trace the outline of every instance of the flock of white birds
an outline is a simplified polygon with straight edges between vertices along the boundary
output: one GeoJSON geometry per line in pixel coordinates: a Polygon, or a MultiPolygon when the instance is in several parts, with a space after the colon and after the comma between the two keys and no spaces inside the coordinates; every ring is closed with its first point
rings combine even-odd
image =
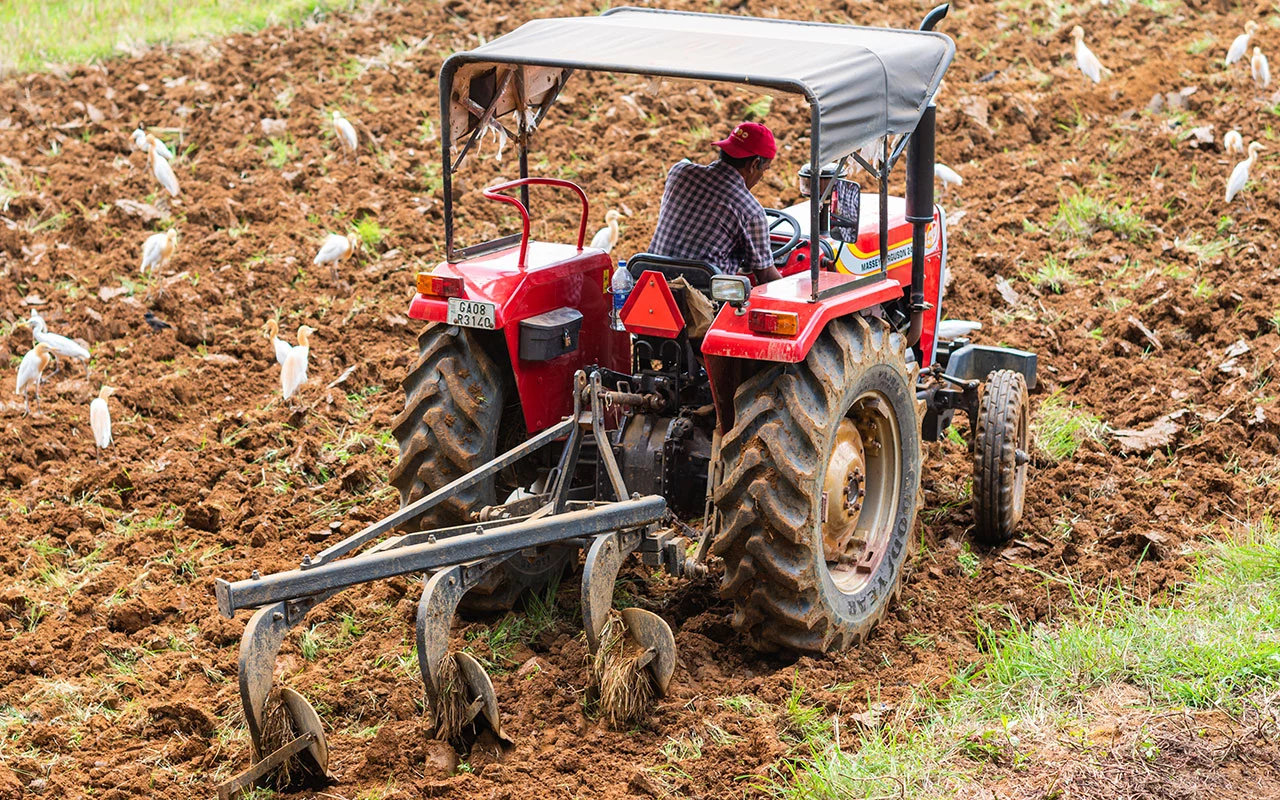
{"type": "MultiPolygon", "coordinates": [[[[30,397],[34,393],[37,412],[40,407],[40,387],[50,366],[56,363],[55,372],[61,369],[62,359],[84,362],[87,377],[91,352],[80,343],[68,337],[49,332],[47,324],[37,310],[32,310],[30,318],[17,323],[16,327],[28,327],[32,330],[34,345],[21,359],[18,368],[15,393],[23,398],[24,416],[31,413],[30,397]]],[[[275,319],[268,322],[268,335],[274,347],[277,361],[281,367],[281,389],[284,400],[291,400],[307,380],[310,338],[317,330],[303,324],[297,331],[298,345],[292,346],[279,337],[275,319]]],[[[135,148],[146,153],[148,166],[157,183],[170,198],[178,197],[181,190],[177,177],[170,163],[175,157],[173,151],[160,139],[140,126],[131,136],[135,148]]],[[[140,269],[143,275],[155,275],[167,266],[177,246],[178,231],[172,228],[150,235],[142,243],[140,269]]],[[[329,265],[334,283],[338,281],[337,265],[359,250],[360,240],[355,234],[340,235],[331,233],[326,236],[313,260],[314,265],[329,265]]],[[[90,404],[89,417],[95,445],[99,452],[111,445],[113,438],[108,398],[118,390],[104,384],[90,404]]],[[[357,158],[359,137],[354,126],[337,110],[332,115],[332,129],[346,160],[357,158]]]]}
{"type": "MultiPolygon", "coordinates": [[[[1083,74],[1094,83],[1100,83],[1104,76],[1111,74],[1084,42],[1085,31],[1078,25],[1071,30],[1075,45],[1076,64],[1083,74]]],[[[1248,185],[1250,171],[1264,146],[1255,141],[1248,146],[1246,158],[1235,165],[1227,181],[1225,191],[1225,202],[1230,203],[1248,185]]],[[[1258,25],[1254,20],[1246,22],[1245,31],[1234,38],[1224,60],[1228,68],[1244,59],[1258,25]]],[[[1252,78],[1260,88],[1268,89],[1271,81],[1268,59],[1258,46],[1254,45],[1250,62],[1252,78]]],[[[1227,153],[1246,154],[1242,136],[1238,131],[1230,130],[1223,137],[1224,148],[1227,153]]]]}
{"type": "MultiPolygon", "coordinates": [[[[16,393],[24,398],[24,414],[30,414],[29,395],[34,392],[39,409],[39,389],[45,369],[56,359],[78,360],[87,363],[91,353],[80,344],[64,336],[50,333],[42,317],[34,310],[30,319],[19,323],[31,328],[35,344],[22,358],[18,369],[16,393]]],[[[307,380],[310,338],[316,331],[304,324],[297,331],[298,345],[292,346],[279,337],[278,323],[271,319],[266,327],[281,368],[282,397],[290,400],[307,380]]],[[[134,146],[147,154],[148,165],[159,186],[172,198],[180,196],[180,185],[170,163],[175,155],[164,142],[141,126],[131,134],[134,146]]],[[[1229,204],[1248,183],[1250,171],[1264,145],[1254,141],[1245,149],[1242,135],[1233,129],[1223,136],[1224,150],[1248,156],[1235,165],[1226,184],[1225,199],[1229,204]]],[[[176,248],[179,233],[173,228],[147,236],[142,246],[140,269],[143,275],[165,269],[176,248]]],[[[314,266],[329,265],[333,282],[338,282],[338,265],[359,250],[361,240],[353,233],[342,235],[331,233],[326,236],[313,260],[314,266]]],[[[105,385],[91,404],[90,418],[96,446],[101,449],[112,444],[111,424],[107,398],[116,390],[105,385]]],[[[1111,73],[1084,42],[1086,32],[1078,25],[1072,29],[1077,67],[1091,82],[1098,83],[1111,73]]],[[[337,110],[332,112],[332,131],[346,159],[358,158],[359,137],[354,125],[337,110]]],[[[619,212],[611,210],[606,213],[606,226],[597,232],[590,245],[610,252],[619,237],[619,212]]],[[[1243,61],[1258,25],[1249,20],[1244,31],[1233,40],[1224,61],[1228,67],[1243,61]]],[[[1271,80],[1268,60],[1259,47],[1254,46],[1250,63],[1253,79],[1261,88],[1268,88],[1271,80]]],[[[946,187],[964,183],[960,174],[943,164],[935,165],[935,177],[946,187]]]]}

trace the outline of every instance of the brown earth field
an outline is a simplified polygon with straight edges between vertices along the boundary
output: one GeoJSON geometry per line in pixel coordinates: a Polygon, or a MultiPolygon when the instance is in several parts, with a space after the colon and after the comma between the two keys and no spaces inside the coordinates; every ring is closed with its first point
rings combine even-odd
{"type": "MultiPolygon", "coordinates": [[[[236,685],[238,643],[247,615],[226,621],[215,610],[213,580],[279,570],[397,507],[386,477],[398,454],[390,429],[422,324],[406,318],[415,272],[443,255],[436,76],[443,59],[539,16],[596,14],[594,5],[446,1],[370,4],[289,27],[2,80],[0,90],[0,361],[10,382],[32,334],[12,324],[38,309],[53,330],[92,345],[91,364],[66,363],[44,384],[39,412],[28,416],[11,392],[0,405],[0,628],[0,796],[203,798],[250,759],[236,685]],[[280,400],[279,370],[261,330],[266,319],[318,328],[298,408],[280,400]],[[359,221],[383,235],[342,267],[339,286],[310,261],[326,231],[343,232],[359,221]],[[164,200],[129,134],[140,122],[160,131],[173,149],[181,196],[164,200]],[[172,225],[181,234],[176,252],[153,286],[137,270],[142,239],[172,225]],[[115,444],[97,458],[87,407],[102,383],[114,386],[115,444]],[[326,118],[336,107],[357,123],[364,144],[355,163],[341,157],[326,118]],[[142,320],[148,308],[173,327],[153,335],[142,320]]],[[[978,627],[1053,621],[1067,594],[1051,573],[1157,598],[1188,576],[1197,542],[1260,516],[1280,499],[1280,332],[1272,149],[1253,168],[1253,184],[1228,206],[1222,196],[1235,156],[1224,153],[1221,134],[1233,128],[1273,149],[1277,98],[1253,84],[1247,63],[1223,66],[1224,51],[1256,9],[1226,4],[1040,4],[1003,1],[955,9],[942,26],[959,48],[939,98],[938,157],[965,177],[940,200],[951,217],[948,317],[984,322],[975,339],[1039,352],[1041,385],[1031,399],[1041,420],[1069,411],[1093,416],[1069,458],[1036,449],[1019,539],[996,551],[971,542],[967,449],[953,440],[927,446],[919,547],[893,610],[863,647],[818,658],[754,654],[733,630],[713,578],[679,582],[636,569],[624,574],[623,592],[671,622],[681,654],[672,692],[643,724],[617,732],[582,710],[586,671],[575,580],[567,578],[533,634],[514,617],[460,620],[455,641],[488,660],[514,748],[500,759],[480,746],[460,756],[427,736],[412,639],[419,579],[400,578],[350,589],[316,609],[283,646],[278,676],[314,702],[326,724],[335,781],[287,797],[757,797],[790,750],[781,708],[792,695],[827,714],[855,715],[873,701],[893,706],[917,686],[943,692],[952,673],[983,662],[978,627]],[[1070,31],[1078,23],[1111,75],[1095,87],[1075,68],[1070,31]],[[704,741],[699,759],[663,746],[683,737],[704,741]],[[1122,440],[1113,431],[1147,429],[1167,416],[1154,439],[1122,440]]],[[[685,155],[699,159],[759,95],[721,87],[596,76],[575,78],[537,136],[533,173],[574,178],[590,193],[593,231],[608,207],[626,207],[618,255],[643,251],[655,223],[666,166],[685,155]]],[[[1073,764],[1068,750],[1023,769],[984,764],[981,796],[1162,797],[1276,797],[1274,741],[1214,757],[1166,745],[1179,767],[1073,764]]],[[[674,4],[678,8],[914,28],[928,6],[912,3],[674,4]]],[[[767,206],[796,203],[794,172],[808,152],[806,115],[781,96],[767,113],[783,152],[757,192],[767,206]]],[[[463,173],[460,223],[470,239],[492,235],[501,222],[474,189],[517,168],[489,142],[463,173]]],[[[563,238],[571,214],[557,205],[535,223],[535,235],[563,238]]],[[[1254,38],[1266,52],[1280,45],[1274,14],[1254,38]]]]}

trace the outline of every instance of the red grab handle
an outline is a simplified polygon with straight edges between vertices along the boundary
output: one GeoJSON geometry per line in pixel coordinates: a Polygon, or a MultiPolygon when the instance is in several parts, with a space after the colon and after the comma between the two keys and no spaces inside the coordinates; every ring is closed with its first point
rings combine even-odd
{"type": "Polygon", "coordinates": [[[523,270],[526,266],[526,262],[530,230],[530,222],[528,210],[520,200],[500,193],[510,189],[528,185],[545,185],[572,189],[581,198],[582,210],[577,247],[580,252],[583,248],[588,217],[588,202],[584,190],[573,182],[562,179],[529,177],[498,184],[484,189],[482,193],[486,198],[516,206],[522,217],[523,230],[518,263],[518,267],[523,270]]]}

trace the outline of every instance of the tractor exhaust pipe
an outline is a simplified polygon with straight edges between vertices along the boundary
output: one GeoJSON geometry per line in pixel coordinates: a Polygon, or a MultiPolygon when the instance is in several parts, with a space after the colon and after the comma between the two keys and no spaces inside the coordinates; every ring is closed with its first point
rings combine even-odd
{"type": "Polygon", "coordinates": [[[930,306],[925,302],[924,287],[924,270],[926,227],[934,219],[934,173],[936,130],[936,107],[931,103],[925,110],[908,144],[907,163],[906,219],[912,224],[912,257],[910,305],[911,317],[907,338],[909,346],[915,347],[922,336],[924,311],[930,306]]]}
{"type": "MultiPolygon", "coordinates": [[[[911,317],[907,335],[907,346],[914,347],[922,336],[924,311],[929,307],[924,298],[924,268],[926,227],[933,220],[935,147],[936,141],[936,106],[930,101],[908,143],[907,164],[906,218],[912,225],[911,317]]],[[[932,9],[925,17],[920,26],[920,31],[931,31],[948,13],[950,4],[942,4],[932,9]]]]}

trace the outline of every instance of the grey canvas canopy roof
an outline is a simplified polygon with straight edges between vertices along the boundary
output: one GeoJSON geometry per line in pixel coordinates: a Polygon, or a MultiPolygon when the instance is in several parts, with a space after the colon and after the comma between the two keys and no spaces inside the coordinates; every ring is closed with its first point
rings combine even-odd
{"type": "Polygon", "coordinates": [[[523,130],[540,120],[573,70],[605,71],[754,85],[805,96],[813,107],[817,163],[836,160],[881,137],[911,133],[936,90],[954,54],[954,43],[941,33],[621,7],[599,16],[534,20],[472,51],[455,54],[446,61],[441,74],[442,109],[452,143],[509,114],[523,130]]]}

